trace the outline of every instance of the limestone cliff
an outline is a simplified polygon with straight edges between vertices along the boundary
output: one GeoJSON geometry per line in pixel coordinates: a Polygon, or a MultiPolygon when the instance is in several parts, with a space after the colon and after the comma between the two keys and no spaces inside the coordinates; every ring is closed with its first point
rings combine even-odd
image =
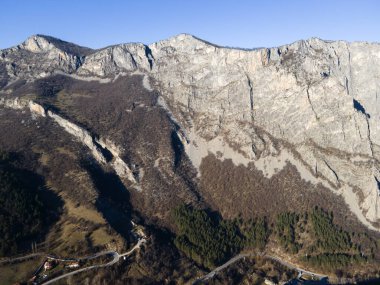
{"type": "MultiPolygon", "coordinates": [[[[6,66],[1,75],[7,86],[3,87],[4,93],[11,93],[12,83],[20,79],[31,80],[56,73],[63,73],[84,80],[109,80],[127,73],[142,73],[150,77],[150,85],[161,93],[160,102],[178,128],[178,135],[195,167],[199,168],[203,158],[210,152],[218,155],[220,159],[232,159],[233,163],[248,165],[251,161],[268,176],[273,175],[289,161],[295,165],[305,180],[315,183],[321,183],[343,197],[360,220],[369,227],[379,229],[380,213],[380,192],[379,188],[380,172],[380,114],[378,99],[380,91],[380,44],[363,42],[325,41],[315,38],[300,41],[282,47],[247,50],[220,47],[206,42],[190,35],[184,34],[149,45],[139,44],[124,44],[93,51],[59,45],[56,40],[37,36],[14,48],[1,51],[0,66],[6,66]]],[[[120,162],[115,160],[114,165],[117,172],[122,173],[120,162]]]]}

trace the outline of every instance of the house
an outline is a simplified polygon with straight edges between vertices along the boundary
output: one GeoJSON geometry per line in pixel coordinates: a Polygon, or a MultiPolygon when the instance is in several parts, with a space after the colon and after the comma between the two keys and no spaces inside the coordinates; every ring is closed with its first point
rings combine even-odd
{"type": "Polygon", "coordinates": [[[71,268],[78,268],[80,266],[78,262],[73,262],[69,263],[66,267],[71,268]]]}
{"type": "Polygon", "coordinates": [[[49,261],[46,261],[44,264],[44,269],[45,271],[49,270],[53,268],[53,263],[49,261]]]}
{"type": "Polygon", "coordinates": [[[44,264],[44,267],[45,271],[52,269],[56,264],[56,262],[54,260],[50,261],[46,260],[44,264]]]}

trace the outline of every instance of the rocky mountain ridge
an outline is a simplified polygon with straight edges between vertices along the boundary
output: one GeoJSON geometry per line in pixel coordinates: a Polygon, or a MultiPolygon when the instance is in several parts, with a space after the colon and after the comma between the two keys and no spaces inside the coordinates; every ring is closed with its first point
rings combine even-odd
{"type": "Polygon", "coordinates": [[[50,110],[46,110],[43,106],[30,100],[21,99],[17,98],[4,100],[3,97],[0,101],[0,106],[13,109],[20,110],[29,109],[32,115],[45,117],[49,117],[65,130],[66,132],[75,137],[82,143],[89,148],[95,160],[100,163],[105,165],[109,164],[114,170],[117,175],[123,180],[132,185],[135,189],[140,190],[138,183],[129,167],[120,157],[120,148],[111,141],[101,138],[96,138],[86,130],[64,118],[50,110]]]}
{"type": "Polygon", "coordinates": [[[112,82],[116,77],[134,73],[144,73],[145,85],[160,92],[161,105],[166,108],[177,128],[177,134],[188,156],[198,172],[203,158],[212,153],[221,160],[231,159],[235,165],[252,163],[267,177],[271,177],[285,166],[287,161],[296,166],[302,177],[314,184],[321,183],[335,193],[342,196],[355,214],[369,228],[379,230],[380,210],[379,170],[380,144],[380,121],[378,98],[380,91],[380,44],[363,42],[325,41],[314,38],[275,48],[244,50],[220,47],[186,34],[148,45],[140,44],[121,44],[94,51],[44,36],[33,36],[20,45],[0,52],[1,93],[8,97],[19,80],[31,81],[57,74],[62,74],[86,81],[112,82]]]}

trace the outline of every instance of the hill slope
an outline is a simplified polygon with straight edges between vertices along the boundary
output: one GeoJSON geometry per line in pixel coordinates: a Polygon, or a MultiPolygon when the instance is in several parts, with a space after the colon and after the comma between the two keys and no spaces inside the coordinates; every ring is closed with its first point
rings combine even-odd
{"type": "MultiPolygon", "coordinates": [[[[380,64],[380,45],[361,42],[325,41],[313,38],[277,48],[245,50],[220,47],[186,34],[148,45],[134,43],[117,45],[98,50],[92,50],[46,36],[34,35],[18,46],[0,51],[0,94],[1,116],[0,131],[4,134],[0,142],[1,149],[20,152],[26,157],[24,166],[43,176],[53,191],[63,199],[64,209],[61,219],[47,236],[53,239],[62,236],[55,248],[58,252],[75,252],[76,241],[81,240],[83,251],[92,251],[94,240],[98,247],[110,246],[121,248],[130,240],[131,219],[151,228],[151,234],[156,237],[155,253],[163,248],[159,241],[163,232],[179,233],[171,211],[184,203],[218,212],[220,219],[265,219],[271,226],[283,213],[294,212],[304,216],[317,206],[334,215],[334,222],[346,232],[358,232],[370,235],[362,251],[372,258],[380,258],[372,252],[380,227],[380,199],[379,180],[380,136],[378,103],[380,64]],[[67,230],[79,226],[83,231],[81,238],[69,236],[67,230]],[[102,232],[103,242],[94,233],[102,232]]],[[[269,249],[276,250],[279,237],[269,239],[269,249]]],[[[309,236],[297,230],[303,243],[312,243],[309,236]]],[[[357,248],[339,254],[356,256],[357,248]]],[[[179,254],[170,243],[173,252],[168,260],[179,254]]],[[[173,272],[167,272],[167,276],[174,278],[173,272]]]]}

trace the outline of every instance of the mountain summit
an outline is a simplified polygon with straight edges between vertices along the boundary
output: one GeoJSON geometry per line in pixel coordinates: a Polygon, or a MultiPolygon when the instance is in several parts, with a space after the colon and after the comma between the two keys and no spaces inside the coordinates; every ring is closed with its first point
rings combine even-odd
{"type": "Polygon", "coordinates": [[[379,86],[376,78],[380,71],[379,44],[340,42],[325,41],[315,38],[276,48],[252,50],[248,51],[219,47],[187,34],[181,34],[169,39],[148,45],[136,43],[116,45],[95,51],[47,36],[37,35],[29,38],[17,48],[3,50],[1,59],[3,87],[10,92],[12,82],[24,79],[46,78],[59,72],[85,80],[89,77],[110,78],[130,72],[142,72],[156,82],[162,96],[173,107],[171,111],[187,140],[183,146],[198,172],[204,154],[221,152],[223,159],[231,159],[236,165],[253,163],[257,166],[267,164],[265,173],[268,178],[275,173],[269,160],[281,160],[277,172],[287,161],[299,166],[299,172],[311,182],[323,184],[338,194],[342,194],[352,209],[364,223],[373,228],[380,217],[378,181],[380,177],[378,165],[380,136],[377,97],[379,86]],[[32,53],[26,56],[23,49],[32,53]]]}
{"type": "MultiPolygon", "coordinates": [[[[0,139],[0,147],[12,152],[19,152],[27,169],[32,169],[44,178],[50,189],[64,200],[65,209],[60,227],[79,227],[88,241],[95,231],[111,244],[121,246],[105,225],[110,225],[124,241],[130,239],[128,221],[140,222],[148,227],[155,238],[151,248],[156,257],[170,255],[170,260],[181,260],[159,240],[163,236],[171,240],[170,232],[176,235],[175,247],[197,264],[212,267],[240,250],[235,239],[229,241],[216,239],[239,229],[238,237],[256,247],[257,228],[244,236],[245,220],[261,226],[260,231],[271,226],[270,250],[281,253],[301,262],[311,261],[314,265],[323,260],[340,260],[347,270],[347,261],[374,260],[379,257],[373,245],[380,230],[380,112],[378,99],[380,92],[380,45],[376,43],[329,41],[313,38],[278,47],[246,50],[218,46],[188,34],[182,34],[148,45],[137,43],[120,44],[94,50],[42,35],[32,36],[18,46],[0,51],[0,102],[1,108],[0,133],[8,134],[0,139]],[[211,244],[224,253],[209,252],[205,244],[211,244]],[[326,236],[338,236],[335,241],[325,240],[326,236]],[[202,233],[194,236],[194,227],[202,233]],[[210,225],[215,226],[215,231],[209,232],[210,225]]],[[[54,234],[55,240],[65,240],[67,229],[54,234]]],[[[261,245],[266,246],[267,236],[262,233],[261,245]]],[[[65,244],[58,248],[68,250],[70,246],[65,244]]],[[[143,263],[143,268],[151,268],[149,263],[143,263]]],[[[100,242],[97,235],[93,242],[100,242]]]]}
{"type": "Polygon", "coordinates": [[[30,37],[18,47],[23,48],[32,52],[47,52],[55,48],[63,52],[77,56],[84,56],[89,54],[95,51],[89,48],[76,45],[50,36],[42,35],[34,35],[30,37]]]}

